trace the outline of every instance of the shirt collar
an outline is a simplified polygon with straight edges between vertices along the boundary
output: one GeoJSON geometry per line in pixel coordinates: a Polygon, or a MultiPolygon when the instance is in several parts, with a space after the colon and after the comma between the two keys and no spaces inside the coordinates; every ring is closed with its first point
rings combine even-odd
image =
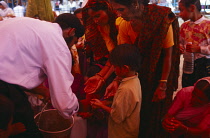
{"type": "Polygon", "coordinates": [[[195,21],[194,24],[199,24],[203,21],[207,19],[202,15],[202,17],[195,21]]]}
{"type": "Polygon", "coordinates": [[[123,78],[121,82],[124,82],[135,78],[138,77],[138,72],[136,75],[129,77],[123,78]]]}

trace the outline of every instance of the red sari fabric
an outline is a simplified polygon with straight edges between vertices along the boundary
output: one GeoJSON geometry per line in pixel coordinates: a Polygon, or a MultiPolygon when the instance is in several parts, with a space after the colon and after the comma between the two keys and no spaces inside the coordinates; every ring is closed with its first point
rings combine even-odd
{"type": "Polygon", "coordinates": [[[176,90],[178,85],[179,67],[179,63],[180,57],[178,43],[179,30],[178,21],[175,16],[168,7],[162,7],[155,5],[146,5],[143,12],[142,27],[140,33],[136,40],[136,44],[140,49],[143,59],[140,71],[139,76],[141,82],[142,90],[142,103],[141,112],[140,133],[140,137],[145,138],[158,138],[169,137],[164,130],[161,125],[161,119],[165,114],[169,107],[172,102],[172,98],[174,90],[176,90]],[[164,55],[163,51],[163,42],[166,36],[170,24],[172,24],[173,30],[174,39],[174,43],[171,64],[172,62],[170,73],[167,84],[166,99],[160,102],[152,102],[153,95],[158,85],[161,78],[162,73],[163,59],[164,55]]]}
{"type": "Polygon", "coordinates": [[[103,5],[101,6],[107,7],[107,13],[109,17],[109,19],[108,23],[110,27],[110,37],[116,45],[117,43],[117,29],[115,25],[115,21],[117,17],[116,13],[113,10],[111,6],[107,1],[108,0],[89,0],[88,2],[83,9],[83,20],[85,28],[86,49],[88,51],[92,51],[94,56],[94,58],[96,61],[102,59],[100,58],[106,57],[108,58],[109,53],[107,49],[106,44],[97,26],[98,26],[88,14],[88,12],[87,12],[89,8],[94,7],[98,5],[103,5]]]}

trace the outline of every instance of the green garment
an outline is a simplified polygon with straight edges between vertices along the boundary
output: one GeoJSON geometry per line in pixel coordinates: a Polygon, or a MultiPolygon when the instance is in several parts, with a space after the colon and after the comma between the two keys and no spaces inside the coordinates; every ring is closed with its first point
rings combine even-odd
{"type": "Polygon", "coordinates": [[[54,21],[54,17],[52,9],[51,2],[50,0],[28,0],[27,8],[26,13],[26,17],[30,17],[34,18],[38,17],[41,20],[50,21],[50,22],[54,21]]]}

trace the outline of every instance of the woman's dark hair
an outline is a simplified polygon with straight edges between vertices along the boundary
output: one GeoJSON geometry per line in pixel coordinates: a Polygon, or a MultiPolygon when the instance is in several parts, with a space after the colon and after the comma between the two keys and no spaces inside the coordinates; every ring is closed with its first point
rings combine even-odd
{"type": "Polygon", "coordinates": [[[111,54],[110,52],[110,57],[109,57],[111,64],[121,67],[123,67],[125,65],[129,66],[133,71],[138,71],[140,67],[142,57],[141,56],[139,48],[133,45],[129,44],[122,44],[117,46],[112,50],[111,54]]]}
{"type": "Polygon", "coordinates": [[[210,101],[210,85],[208,81],[204,80],[200,80],[200,82],[199,80],[195,86],[196,88],[202,91],[203,91],[203,92],[208,98],[210,101]]]}
{"type": "Polygon", "coordinates": [[[63,30],[69,28],[69,27],[77,29],[75,31],[75,35],[76,37],[80,37],[84,35],[84,31],[85,31],[84,27],[76,16],[72,14],[68,13],[63,13],[65,14],[61,14],[57,17],[56,18],[54,22],[59,24],[62,29],[63,30]]]}
{"type": "Polygon", "coordinates": [[[13,117],[14,110],[14,106],[12,102],[6,97],[2,95],[0,95],[0,129],[4,130],[8,130],[7,129],[9,123],[13,117]]]}
{"type": "Polygon", "coordinates": [[[188,8],[192,5],[195,5],[198,11],[200,12],[201,10],[201,5],[200,0],[180,0],[179,4],[180,3],[181,3],[185,6],[184,7],[188,8]]]}
{"type": "Polygon", "coordinates": [[[113,2],[123,5],[127,7],[131,7],[134,3],[138,2],[140,4],[141,3],[145,5],[146,5],[151,1],[147,0],[111,0],[109,1],[113,2]]]}
{"type": "Polygon", "coordinates": [[[79,8],[74,11],[74,15],[79,14],[77,13],[82,13],[82,8],[79,8]]]}
{"type": "Polygon", "coordinates": [[[112,8],[110,4],[109,5],[108,1],[104,0],[89,0],[87,4],[86,3],[85,8],[86,10],[91,9],[94,11],[98,11],[101,10],[106,11],[107,14],[109,18],[108,23],[110,26],[110,35],[109,33],[111,40],[112,38],[113,42],[117,42],[117,37],[116,37],[118,33],[118,31],[116,27],[115,22],[117,17],[116,13],[114,13],[112,8]]]}

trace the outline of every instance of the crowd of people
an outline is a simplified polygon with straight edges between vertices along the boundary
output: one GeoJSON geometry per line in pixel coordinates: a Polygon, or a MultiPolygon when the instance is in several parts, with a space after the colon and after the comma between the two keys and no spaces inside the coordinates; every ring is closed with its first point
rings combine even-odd
{"type": "Polygon", "coordinates": [[[27,17],[18,18],[11,14],[11,10],[4,1],[0,2],[1,14],[2,18],[0,22],[1,39],[0,52],[1,69],[0,74],[0,137],[43,137],[33,119],[34,114],[25,91],[44,96],[44,102],[49,102],[53,108],[57,109],[64,118],[69,118],[73,115],[87,120],[87,130],[85,137],[90,138],[117,138],[121,137],[138,138],[168,138],[173,137],[210,138],[210,43],[210,20],[201,14],[201,5],[199,0],[179,0],[180,17],[185,21],[179,28],[178,19],[170,8],[153,4],[149,4],[149,0],[88,0],[84,7],[80,8],[55,16],[52,11],[50,0],[45,0],[45,9],[41,8],[42,1],[30,1],[26,13],[27,17]],[[191,73],[184,71],[182,75],[182,88],[173,100],[173,96],[178,87],[180,55],[183,54],[185,63],[190,52],[193,64],[191,73]]]}

